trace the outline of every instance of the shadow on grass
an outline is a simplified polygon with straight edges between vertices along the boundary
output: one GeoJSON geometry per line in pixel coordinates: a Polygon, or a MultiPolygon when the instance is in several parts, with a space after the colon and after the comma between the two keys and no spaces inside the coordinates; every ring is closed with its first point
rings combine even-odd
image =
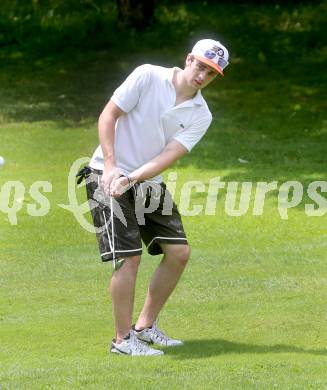
{"type": "Polygon", "coordinates": [[[327,356],[327,349],[307,349],[281,344],[271,345],[256,345],[233,342],[222,339],[205,339],[203,340],[194,340],[186,341],[184,345],[180,347],[171,348],[165,350],[165,353],[178,359],[203,358],[227,354],[256,354],[279,353],[302,353],[323,356],[327,356]]]}

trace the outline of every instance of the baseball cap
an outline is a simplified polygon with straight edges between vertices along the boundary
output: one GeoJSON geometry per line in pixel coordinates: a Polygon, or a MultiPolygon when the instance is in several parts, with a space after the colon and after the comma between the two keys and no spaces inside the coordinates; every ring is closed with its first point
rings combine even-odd
{"type": "Polygon", "coordinates": [[[213,68],[223,76],[223,71],[225,67],[230,63],[228,61],[229,57],[229,53],[226,47],[219,42],[211,39],[202,39],[196,43],[192,50],[191,54],[193,54],[195,58],[213,68]]]}

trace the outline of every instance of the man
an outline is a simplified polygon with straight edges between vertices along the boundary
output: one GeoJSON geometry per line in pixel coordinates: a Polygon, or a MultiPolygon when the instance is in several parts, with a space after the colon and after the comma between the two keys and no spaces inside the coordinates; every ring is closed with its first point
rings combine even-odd
{"type": "Polygon", "coordinates": [[[214,80],[228,64],[228,51],[220,42],[208,39],[198,41],[186,59],[185,68],[166,68],[150,65],[143,65],[135,69],[115,92],[101,114],[99,120],[99,135],[100,143],[91,160],[89,169],[86,173],[89,202],[99,202],[91,211],[97,234],[102,261],[114,260],[115,270],[111,279],[110,287],[116,331],[116,335],[110,347],[110,351],[118,354],[141,355],[163,355],[163,350],[150,348],[150,343],[165,346],[181,345],[183,341],[171,339],[158,328],[157,319],[160,311],[175,287],[188,261],[190,251],[177,207],[171,200],[160,175],[163,171],[193,148],[206,132],[212,120],[212,116],[200,91],[214,80]],[[142,241],[146,244],[148,252],[153,255],[163,253],[163,258],[151,280],[143,308],[135,325],[131,324],[133,309],[135,283],[142,252],[142,241]],[[139,218],[138,211],[143,204],[144,218],[139,218]],[[157,208],[150,208],[152,199],[157,199],[157,208]],[[171,206],[168,213],[165,204],[166,199],[171,206]]]}

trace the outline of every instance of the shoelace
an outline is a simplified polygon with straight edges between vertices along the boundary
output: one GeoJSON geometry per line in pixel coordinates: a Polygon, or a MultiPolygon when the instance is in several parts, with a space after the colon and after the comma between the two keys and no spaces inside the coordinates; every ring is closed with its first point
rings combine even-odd
{"type": "Polygon", "coordinates": [[[136,197],[138,193],[140,194],[143,199],[145,196],[145,194],[147,194],[149,189],[154,191],[154,195],[156,198],[160,198],[162,192],[162,188],[160,184],[152,181],[143,181],[145,182],[138,183],[133,186],[134,192],[134,196],[136,197]]]}
{"type": "Polygon", "coordinates": [[[161,185],[155,182],[147,181],[145,182],[149,185],[150,189],[154,191],[154,197],[158,199],[160,199],[161,193],[162,193],[162,189],[161,185]]]}
{"type": "Polygon", "coordinates": [[[157,327],[155,322],[152,327],[152,332],[156,339],[160,341],[164,341],[167,345],[168,336],[167,338],[166,334],[159,329],[157,327]]]}
{"type": "Polygon", "coordinates": [[[131,334],[131,343],[133,347],[134,351],[139,352],[146,352],[149,348],[147,344],[138,339],[135,335],[131,334]]]}

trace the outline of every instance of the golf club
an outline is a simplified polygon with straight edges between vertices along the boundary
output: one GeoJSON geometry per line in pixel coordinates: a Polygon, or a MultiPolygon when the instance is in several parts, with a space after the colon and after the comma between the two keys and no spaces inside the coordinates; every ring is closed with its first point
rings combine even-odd
{"type": "Polygon", "coordinates": [[[114,217],[113,206],[114,208],[113,200],[113,196],[110,196],[110,219],[111,227],[112,239],[111,239],[113,262],[113,267],[114,271],[115,271],[121,268],[123,265],[125,261],[125,259],[124,258],[120,258],[120,259],[116,257],[115,238],[114,221],[114,217]]]}

